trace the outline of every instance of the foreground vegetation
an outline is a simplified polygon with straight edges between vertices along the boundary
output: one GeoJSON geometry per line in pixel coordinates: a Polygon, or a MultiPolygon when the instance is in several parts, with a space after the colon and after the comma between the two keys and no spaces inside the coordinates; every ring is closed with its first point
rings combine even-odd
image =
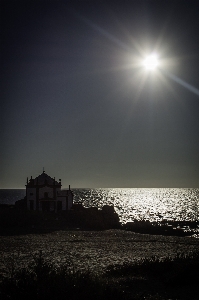
{"type": "Polygon", "coordinates": [[[34,263],[29,264],[27,268],[17,269],[10,268],[10,276],[3,278],[0,284],[0,299],[14,299],[12,300],[25,299],[41,299],[45,300],[50,299],[54,300],[71,299],[111,299],[112,295],[116,300],[121,299],[121,295],[117,294],[115,289],[110,287],[101,276],[97,276],[88,271],[83,271],[75,270],[72,266],[65,265],[58,268],[45,260],[40,250],[39,254],[35,256],[34,263]]]}
{"type": "Polygon", "coordinates": [[[154,299],[158,300],[175,299],[199,299],[199,253],[194,253],[187,255],[180,254],[173,258],[167,258],[163,260],[154,257],[120,265],[115,265],[109,266],[103,274],[94,274],[88,271],[79,271],[68,265],[63,265],[58,268],[45,260],[41,251],[34,257],[34,262],[29,264],[26,268],[18,269],[12,268],[9,276],[2,279],[0,283],[0,297],[2,300],[29,299],[29,300],[46,299],[58,300],[67,299],[71,300],[80,299],[116,299],[124,299],[128,300],[133,299],[154,299]]]}
{"type": "Polygon", "coordinates": [[[199,253],[193,253],[188,255],[182,254],[177,254],[175,258],[168,257],[163,260],[153,257],[150,259],[143,259],[134,263],[115,266],[110,266],[107,270],[107,275],[113,278],[117,278],[121,288],[123,288],[128,299],[193,299],[199,299],[199,253]]]}

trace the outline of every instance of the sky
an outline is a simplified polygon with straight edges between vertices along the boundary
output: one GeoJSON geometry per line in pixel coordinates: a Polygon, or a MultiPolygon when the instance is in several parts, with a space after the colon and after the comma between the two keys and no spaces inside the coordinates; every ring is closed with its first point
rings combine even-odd
{"type": "Polygon", "coordinates": [[[27,177],[40,175],[44,169],[47,174],[57,179],[61,178],[63,187],[80,188],[158,188],[199,187],[199,20],[198,16],[199,6],[198,1],[163,1],[49,1],[1,1],[1,58],[0,171],[0,188],[24,188],[27,177]],[[150,53],[156,53],[159,63],[158,68],[152,71],[145,68],[142,62],[150,53]]]}

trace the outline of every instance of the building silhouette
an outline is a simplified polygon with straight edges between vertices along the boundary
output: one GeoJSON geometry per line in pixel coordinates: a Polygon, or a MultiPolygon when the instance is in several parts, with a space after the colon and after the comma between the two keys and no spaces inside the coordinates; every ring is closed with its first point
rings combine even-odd
{"type": "Polygon", "coordinates": [[[59,179],[59,182],[52,178],[44,172],[34,179],[33,180],[32,175],[29,181],[27,177],[26,191],[27,207],[28,210],[45,211],[54,211],[54,212],[70,210],[73,204],[73,194],[70,189],[70,185],[68,190],[61,190],[61,179],[59,179]]]}

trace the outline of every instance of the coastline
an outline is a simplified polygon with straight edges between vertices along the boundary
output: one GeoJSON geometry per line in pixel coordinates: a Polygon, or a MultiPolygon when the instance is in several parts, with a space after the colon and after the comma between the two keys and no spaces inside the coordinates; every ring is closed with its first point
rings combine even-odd
{"type": "Polygon", "coordinates": [[[15,205],[0,204],[0,235],[10,235],[37,234],[48,233],[60,230],[74,230],[78,229],[83,230],[97,230],[120,229],[125,231],[129,231],[137,233],[156,235],[175,236],[191,236],[197,238],[199,237],[199,221],[171,221],[166,220],[154,222],[150,222],[149,220],[138,220],[134,219],[133,221],[122,224],[113,206],[105,205],[100,209],[93,207],[86,208],[79,204],[74,204],[71,210],[58,212],[57,213],[53,212],[27,211],[23,206],[23,200],[17,201],[15,205]]]}

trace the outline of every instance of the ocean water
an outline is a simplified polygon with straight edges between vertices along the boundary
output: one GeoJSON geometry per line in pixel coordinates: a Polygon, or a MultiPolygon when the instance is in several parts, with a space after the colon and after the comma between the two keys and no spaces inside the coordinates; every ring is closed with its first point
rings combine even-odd
{"type": "MultiPolygon", "coordinates": [[[[171,221],[199,221],[199,188],[131,188],[100,188],[96,189],[92,188],[82,189],[73,189],[74,197],[74,202],[82,202],[85,207],[95,206],[99,208],[105,205],[113,205],[122,223],[130,222],[136,219],[139,220],[149,220],[150,222],[166,220],[171,221]]],[[[10,189],[6,190],[0,189],[0,203],[10,204],[14,204],[16,200],[22,199],[25,195],[25,189],[10,189]]]]}

